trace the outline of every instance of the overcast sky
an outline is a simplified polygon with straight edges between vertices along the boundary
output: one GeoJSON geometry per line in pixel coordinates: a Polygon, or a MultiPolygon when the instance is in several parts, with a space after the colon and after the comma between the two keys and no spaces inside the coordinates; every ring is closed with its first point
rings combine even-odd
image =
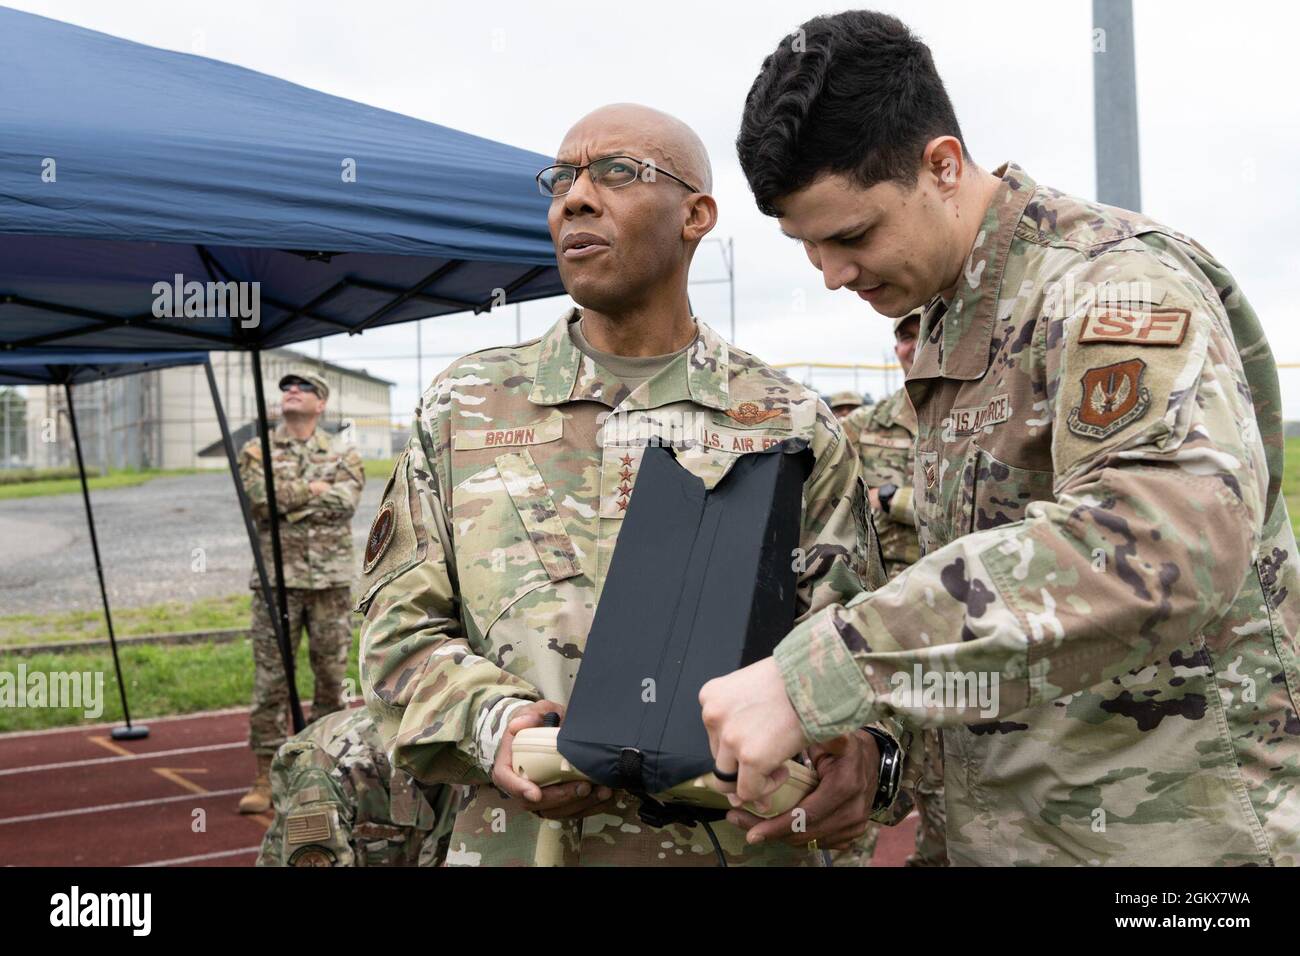
{"type": "MultiPolygon", "coordinates": [[[[889,323],[849,292],[830,293],[804,257],[754,206],[732,148],[744,97],[762,60],[782,36],[809,17],[841,6],[801,2],[704,3],[663,0],[605,3],[480,0],[476,3],[321,0],[310,2],[154,0],[9,0],[8,5],[153,45],[235,63],[321,90],[551,155],[569,125],[588,110],[611,101],[639,101],[678,115],[700,133],[712,155],[720,220],[714,236],[736,240],[736,343],[768,361],[881,362],[890,349],[889,323]]],[[[1279,361],[1300,361],[1300,306],[1289,284],[1300,276],[1300,99],[1295,91],[1297,4],[1261,1],[1135,0],[1143,212],[1198,239],[1229,267],[1260,314],[1279,361]]],[[[901,17],[930,45],[976,162],[990,170],[1009,158],[1038,181],[1087,198],[1094,195],[1090,1],[971,3],[966,0],[875,4],[901,17]]],[[[395,380],[393,415],[408,419],[417,391],[414,324],[323,339],[324,357],[395,380]]],[[[454,355],[515,340],[515,311],[511,307],[489,315],[423,321],[425,382],[454,355]]],[[[729,332],[726,285],[693,287],[695,312],[725,335],[729,332]]],[[[539,335],[561,314],[563,299],[522,305],[523,337],[539,335]]],[[[718,246],[705,245],[697,256],[693,279],[723,276],[718,246]]],[[[1288,417],[1300,417],[1300,370],[1281,372],[1288,417]]],[[[825,392],[854,385],[853,375],[821,371],[811,382],[825,392]]],[[[882,382],[864,375],[858,384],[879,393],[882,382]]]]}

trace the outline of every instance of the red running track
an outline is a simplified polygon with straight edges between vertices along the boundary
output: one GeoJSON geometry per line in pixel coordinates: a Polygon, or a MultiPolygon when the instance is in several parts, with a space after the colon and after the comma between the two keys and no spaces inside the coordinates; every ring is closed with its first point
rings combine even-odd
{"type": "MultiPolygon", "coordinates": [[[[271,815],[241,816],[235,808],[256,770],[248,745],[246,708],[145,721],[151,736],[140,741],[112,741],[110,724],[0,736],[0,865],[33,866],[252,866],[271,815]]],[[[873,865],[900,867],[912,848],[916,824],[915,814],[898,827],[882,829],[873,865]]]]}

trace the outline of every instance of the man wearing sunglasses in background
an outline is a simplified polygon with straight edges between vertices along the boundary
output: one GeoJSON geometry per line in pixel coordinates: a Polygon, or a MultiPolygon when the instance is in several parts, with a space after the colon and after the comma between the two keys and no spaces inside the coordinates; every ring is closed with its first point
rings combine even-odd
{"type": "MultiPolygon", "coordinates": [[[[835,419],[815,394],[726,342],[691,313],[686,286],[693,253],[717,220],[709,161],[700,139],[680,121],[645,107],[623,104],[598,109],[574,126],[537,182],[551,200],[548,221],[566,291],[579,304],[539,339],[478,352],[453,363],[427,391],[368,540],[363,573],[362,686],[394,765],[425,783],[467,783],[451,840],[447,865],[715,865],[715,855],[701,826],[652,829],[637,818],[638,798],[581,782],[539,788],[511,772],[512,737],[550,711],[564,714],[647,440],[673,444],[679,462],[712,488],[742,454],[788,438],[806,438],[817,460],[805,487],[797,597],[800,618],[884,580],[853,456],[835,419]]],[[[881,756],[870,733],[852,732],[813,750],[822,782],[803,804],[808,829],[793,834],[789,816],[763,824],[738,810],[714,829],[730,864],[785,865],[816,862],[816,849],[844,845],[864,833],[881,756]]]]}
{"type": "MultiPolygon", "coordinates": [[[[365,482],[361,458],[354,448],[336,449],[319,425],[330,392],[325,379],[311,370],[297,370],[280,379],[282,423],[272,432],[271,443],[292,646],[296,652],[302,629],[307,628],[315,690],[311,716],[315,719],[344,707],[343,684],[351,645],[350,586],[356,572],[350,524],[365,482]]],[[[255,681],[250,723],[250,745],[257,759],[257,774],[252,788],[239,800],[240,813],[262,813],[271,807],[270,762],[286,737],[288,689],[275,631],[255,574],[249,584],[253,589],[251,633],[255,666],[255,681]]],[[[242,483],[251,503],[267,568],[272,568],[269,515],[260,441],[256,436],[242,447],[239,462],[242,483]]]]}

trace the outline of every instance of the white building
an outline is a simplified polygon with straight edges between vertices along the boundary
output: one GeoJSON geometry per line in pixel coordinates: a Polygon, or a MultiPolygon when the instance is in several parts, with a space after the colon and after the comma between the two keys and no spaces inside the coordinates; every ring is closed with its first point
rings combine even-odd
{"type": "MultiPolygon", "coordinates": [[[[72,386],[86,468],[226,468],[219,427],[202,366],[182,366],[72,386]]],[[[392,456],[391,381],[287,349],[273,349],[261,354],[268,415],[274,424],[279,415],[279,378],[295,367],[308,367],[324,377],[331,388],[322,425],[331,433],[351,424],[351,439],[364,459],[387,458],[392,456]]],[[[63,386],[28,386],[26,415],[28,464],[34,468],[75,464],[63,386]]],[[[215,351],[209,354],[236,448],[255,433],[256,405],[249,352],[215,351]]]]}

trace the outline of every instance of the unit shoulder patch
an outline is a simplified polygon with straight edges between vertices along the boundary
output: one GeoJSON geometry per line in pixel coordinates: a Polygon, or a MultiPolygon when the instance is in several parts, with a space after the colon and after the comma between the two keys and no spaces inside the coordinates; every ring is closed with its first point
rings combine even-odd
{"type": "Polygon", "coordinates": [[[309,845],[298,848],[289,858],[288,867],[333,867],[337,865],[338,861],[337,855],[330,848],[318,845],[309,845]]]}
{"type": "Polygon", "coordinates": [[[369,573],[386,550],[391,540],[395,524],[394,508],[391,502],[384,502],[373,522],[367,537],[363,573],[369,573]]]}
{"type": "Polygon", "coordinates": [[[1140,383],[1147,364],[1138,358],[1087,370],[1081,378],[1081,403],[1071,409],[1068,420],[1068,429],[1077,435],[1099,441],[1104,439],[1142,417],[1151,405],[1150,391],[1140,383]]]}

